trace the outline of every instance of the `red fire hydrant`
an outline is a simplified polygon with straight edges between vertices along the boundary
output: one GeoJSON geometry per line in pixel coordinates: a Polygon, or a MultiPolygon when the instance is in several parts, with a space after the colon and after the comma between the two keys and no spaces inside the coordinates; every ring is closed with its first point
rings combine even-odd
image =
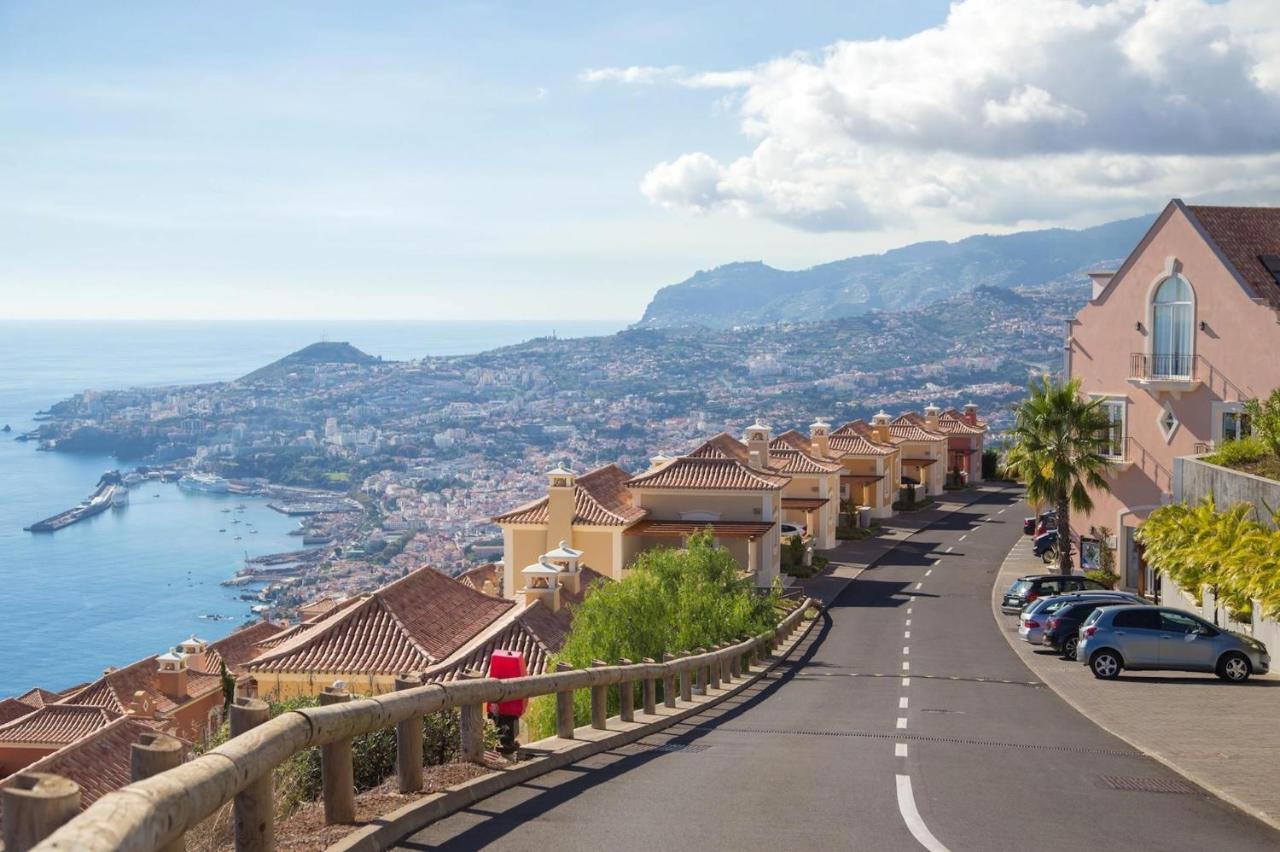
{"type": "MultiPolygon", "coordinates": [[[[494,721],[499,733],[500,741],[500,751],[504,754],[512,754],[518,750],[517,735],[520,717],[527,711],[528,698],[487,704],[487,713],[494,721]]],[[[527,676],[527,667],[522,653],[517,651],[503,650],[496,650],[491,653],[489,668],[489,677],[503,679],[527,676]]]]}

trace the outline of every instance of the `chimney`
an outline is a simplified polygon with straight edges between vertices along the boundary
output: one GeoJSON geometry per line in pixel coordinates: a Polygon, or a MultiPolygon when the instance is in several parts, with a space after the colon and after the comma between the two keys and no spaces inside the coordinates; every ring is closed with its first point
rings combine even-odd
{"type": "Polygon", "coordinates": [[[666,456],[664,453],[659,452],[659,453],[649,458],[651,469],[655,469],[671,461],[671,457],[666,456]]]}
{"type": "Polygon", "coordinates": [[[811,443],[811,447],[815,454],[820,457],[825,458],[829,456],[830,450],[829,438],[830,436],[830,424],[820,418],[810,425],[811,443]]]}
{"type": "Polygon", "coordinates": [[[969,424],[974,426],[978,426],[978,406],[971,402],[964,406],[963,413],[964,421],[969,424]]]}
{"type": "Polygon", "coordinates": [[[926,427],[935,431],[938,429],[941,410],[938,406],[931,404],[924,409],[926,427]]]}
{"type": "Polygon", "coordinates": [[[771,434],[769,428],[761,424],[757,418],[755,423],[747,429],[745,438],[749,453],[751,466],[761,469],[766,469],[770,459],[769,446],[771,434]]]}
{"type": "Polygon", "coordinates": [[[169,698],[181,703],[187,699],[187,670],[186,661],[178,649],[174,648],[170,651],[157,657],[158,669],[156,679],[156,685],[159,691],[169,698]]]}
{"type": "Polygon", "coordinates": [[[572,524],[575,511],[575,500],[576,474],[565,466],[558,466],[547,473],[549,486],[548,517],[547,537],[549,541],[572,540],[572,524]]]}
{"type": "Polygon", "coordinates": [[[553,612],[558,611],[560,606],[559,570],[553,565],[549,564],[544,555],[539,561],[524,568],[521,572],[524,578],[525,586],[521,593],[524,607],[531,605],[539,600],[553,612]]]}
{"type": "Polygon", "coordinates": [[[206,670],[206,657],[208,646],[205,641],[191,635],[189,639],[179,644],[177,651],[183,656],[188,668],[195,667],[202,671],[206,670]]]}
{"type": "Polygon", "coordinates": [[[871,418],[872,430],[874,440],[880,443],[887,444],[891,443],[891,435],[889,427],[890,421],[889,416],[883,409],[871,418]]]}
{"type": "Polygon", "coordinates": [[[584,552],[570,547],[566,541],[560,541],[559,546],[541,557],[541,561],[549,563],[560,571],[559,578],[562,588],[567,592],[574,595],[581,593],[581,576],[578,564],[584,552]]]}
{"type": "Polygon", "coordinates": [[[1107,286],[1116,273],[1113,271],[1099,271],[1087,273],[1092,283],[1092,287],[1091,300],[1096,300],[1107,286]]]}

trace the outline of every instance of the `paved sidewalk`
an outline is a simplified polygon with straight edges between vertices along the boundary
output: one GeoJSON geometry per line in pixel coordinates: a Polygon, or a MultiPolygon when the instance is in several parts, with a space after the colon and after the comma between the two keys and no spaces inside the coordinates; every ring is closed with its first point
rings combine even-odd
{"type": "Polygon", "coordinates": [[[923,529],[989,494],[1011,491],[1015,486],[983,483],[963,491],[945,492],[936,504],[926,509],[898,515],[880,521],[883,532],[875,537],[858,541],[842,541],[835,548],[819,552],[831,561],[821,574],[810,578],[796,579],[790,588],[800,589],[807,595],[827,606],[861,573],[923,529]]]}
{"type": "Polygon", "coordinates": [[[1018,575],[1045,572],[1045,565],[1032,554],[1030,537],[1023,537],[1007,555],[992,590],[992,612],[1007,639],[1035,676],[1092,721],[1230,803],[1280,829],[1280,674],[1257,677],[1242,685],[1227,684],[1211,674],[1168,672],[1124,672],[1117,681],[1096,680],[1084,665],[1061,660],[1055,652],[1022,641],[1017,634],[1017,618],[999,612],[1000,597],[1018,575]]]}

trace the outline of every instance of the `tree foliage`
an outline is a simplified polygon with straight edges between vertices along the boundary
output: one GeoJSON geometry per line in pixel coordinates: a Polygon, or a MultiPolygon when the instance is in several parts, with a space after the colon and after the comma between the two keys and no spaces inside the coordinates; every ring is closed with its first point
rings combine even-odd
{"type": "Polygon", "coordinates": [[[1266,614],[1273,616],[1280,614],[1280,531],[1269,528],[1255,518],[1252,504],[1240,503],[1220,512],[1210,497],[1198,505],[1170,504],[1153,511],[1136,535],[1144,546],[1146,559],[1199,599],[1205,587],[1212,589],[1216,598],[1242,619],[1250,611],[1252,599],[1259,599],[1266,614]]]}
{"type": "Polygon", "coordinates": [[[1265,400],[1254,399],[1246,401],[1245,408],[1253,433],[1266,447],[1274,455],[1280,456],[1280,388],[1276,388],[1265,400]]]}
{"type": "Polygon", "coordinates": [[[1015,442],[1008,455],[1008,464],[1027,488],[1027,498],[1034,504],[1050,504],[1057,510],[1059,573],[1071,573],[1070,530],[1070,511],[1090,512],[1094,506],[1088,491],[1110,491],[1105,474],[1110,464],[1108,457],[1110,424],[1101,399],[1087,400],[1082,397],[1079,378],[1057,384],[1047,376],[1029,386],[1029,396],[1017,407],[1012,435],[1015,442]]]}
{"type": "MultiPolygon", "coordinates": [[[[691,536],[684,548],[659,548],[641,553],[621,582],[599,581],[574,612],[572,630],[562,650],[551,660],[585,668],[597,659],[612,664],[626,658],[636,663],[647,657],[660,661],[665,653],[676,654],[765,631],[775,625],[780,601],[778,589],[760,595],[727,549],[714,545],[710,530],[691,536]]],[[[528,719],[535,738],[554,732],[554,695],[533,700],[528,719]]],[[[580,690],[575,697],[580,724],[590,717],[587,692],[580,690]]]]}

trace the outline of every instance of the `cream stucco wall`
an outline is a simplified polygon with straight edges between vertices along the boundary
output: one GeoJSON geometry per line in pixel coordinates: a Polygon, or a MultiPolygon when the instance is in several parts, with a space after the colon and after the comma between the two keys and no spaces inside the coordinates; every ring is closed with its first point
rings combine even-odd
{"type": "MultiPolygon", "coordinates": [[[[1126,462],[1111,474],[1111,493],[1093,493],[1094,511],[1088,515],[1073,514],[1073,535],[1087,534],[1091,527],[1118,528],[1137,524],[1152,508],[1167,500],[1172,488],[1173,457],[1194,453],[1198,443],[1207,443],[1215,437],[1212,423],[1215,404],[1265,395],[1280,384],[1280,328],[1275,311],[1251,298],[1184,214],[1175,207],[1133,259],[1132,265],[1080,311],[1070,329],[1067,351],[1070,376],[1081,378],[1084,394],[1124,400],[1125,432],[1130,438],[1126,462]],[[1194,347],[1199,387],[1177,396],[1130,383],[1130,354],[1150,352],[1151,321],[1148,307],[1155,288],[1173,269],[1177,269],[1194,290],[1194,347]],[[1181,423],[1168,439],[1157,423],[1167,403],[1181,423]]],[[[1129,557],[1123,546],[1116,555],[1123,562],[1129,557]]]]}

